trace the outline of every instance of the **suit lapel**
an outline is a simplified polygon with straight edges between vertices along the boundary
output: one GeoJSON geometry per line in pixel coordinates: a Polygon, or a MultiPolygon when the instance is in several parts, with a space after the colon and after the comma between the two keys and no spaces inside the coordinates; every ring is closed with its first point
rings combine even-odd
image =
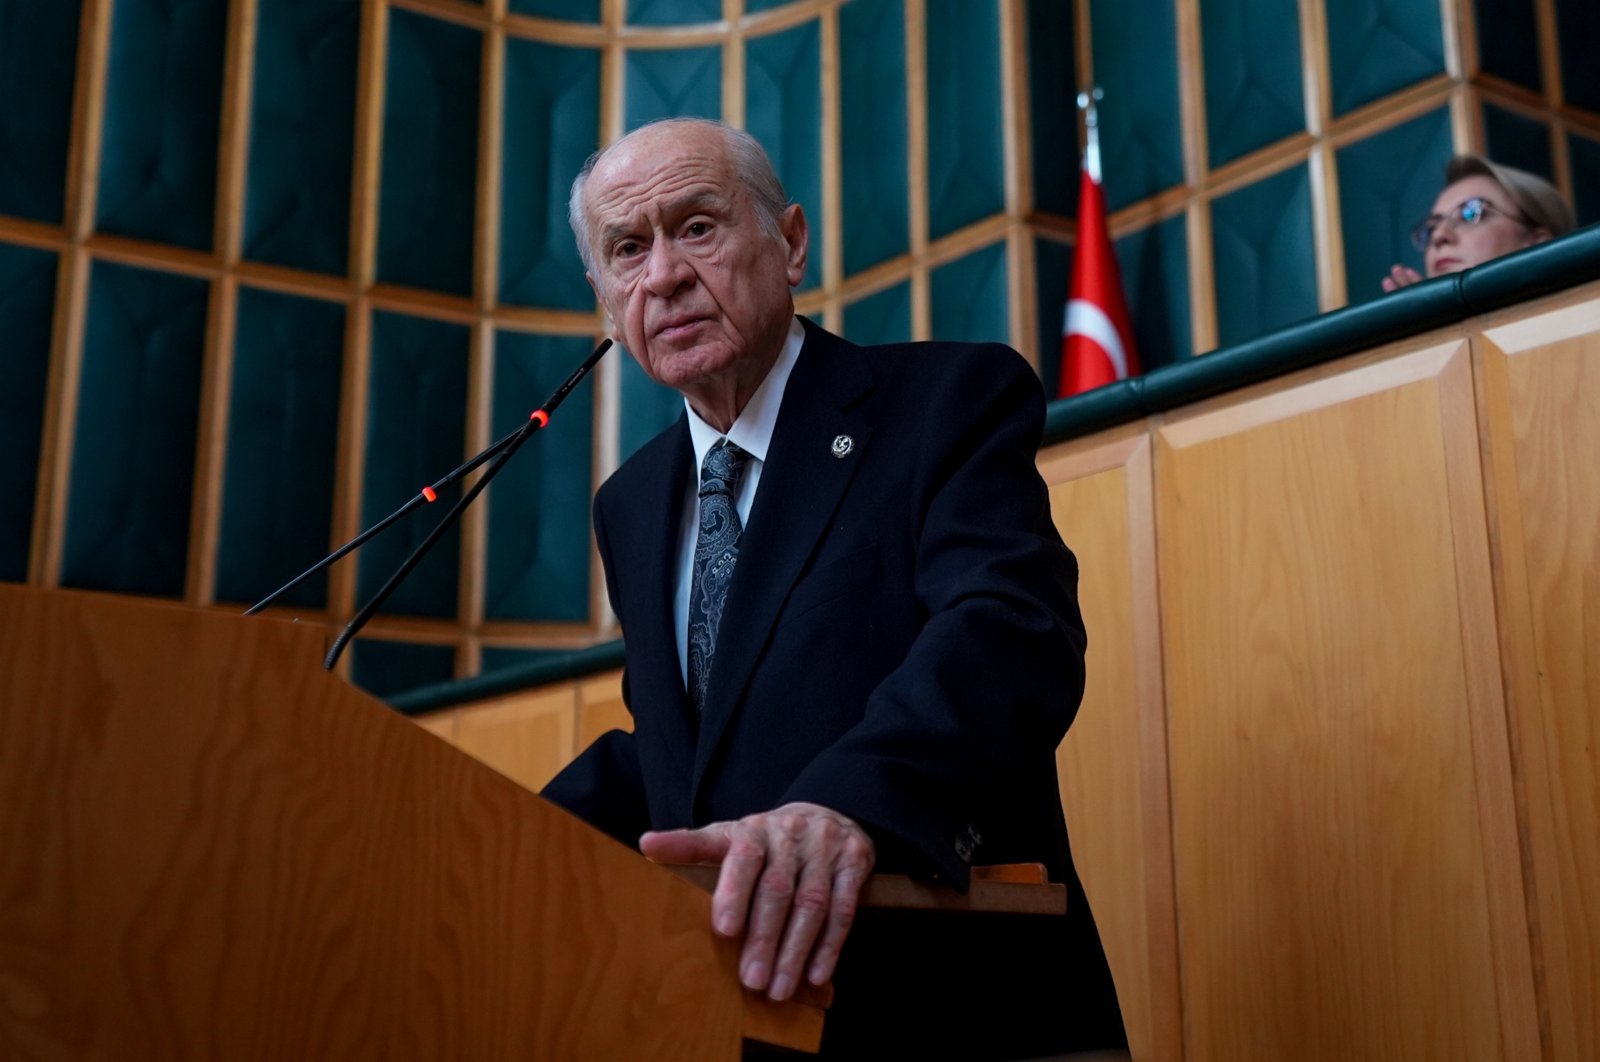
{"type": "Polygon", "coordinates": [[[702,718],[693,775],[695,792],[748,684],[756,662],[769,641],[780,610],[825,531],[865,452],[872,429],[856,403],[872,386],[871,374],[849,344],[807,323],[807,339],[787,385],[749,521],[741,541],[737,570],[728,596],[702,718]],[[853,444],[843,457],[834,454],[834,440],[847,435],[853,444]]]}

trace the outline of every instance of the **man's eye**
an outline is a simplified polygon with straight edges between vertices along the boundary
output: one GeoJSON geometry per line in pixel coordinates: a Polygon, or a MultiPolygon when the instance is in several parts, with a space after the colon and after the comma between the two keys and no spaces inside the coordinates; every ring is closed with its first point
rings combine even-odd
{"type": "Polygon", "coordinates": [[[614,248],[613,253],[614,257],[621,258],[631,257],[639,253],[641,249],[641,245],[636,241],[629,240],[618,243],[614,248]]]}
{"type": "Polygon", "coordinates": [[[701,221],[696,221],[690,223],[686,228],[686,233],[691,236],[701,236],[705,235],[711,231],[711,226],[709,222],[701,221]]]}

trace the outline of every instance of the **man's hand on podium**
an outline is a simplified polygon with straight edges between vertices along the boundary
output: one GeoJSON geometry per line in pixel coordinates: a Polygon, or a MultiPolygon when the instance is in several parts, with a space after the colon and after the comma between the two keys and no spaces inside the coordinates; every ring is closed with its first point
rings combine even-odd
{"type": "Polygon", "coordinates": [[[803,973],[813,985],[824,985],[832,977],[843,943],[854,921],[860,894],[875,861],[874,843],[854,821],[830,809],[809,803],[791,803],[773,810],[697,829],[645,833],[639,841],[642,853],[657,862],[721,864],[712,902],[712,929],[726,937],[745,936],[739,966],[741,983],[752,991],[765,991],[774,1001],[790,999],[803,973]]]}

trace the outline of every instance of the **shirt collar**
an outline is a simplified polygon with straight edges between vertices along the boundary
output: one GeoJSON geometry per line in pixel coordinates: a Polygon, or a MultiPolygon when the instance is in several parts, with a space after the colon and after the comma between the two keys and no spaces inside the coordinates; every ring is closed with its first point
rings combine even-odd
{"type": "Polygon", "coordinates": [[[726,437],[757,460],[764,462],[775,427],[787,380],[798,358],[805,334],[800,319],[796,315],[791,321],[787,337],[771,369],[726,433],[720,432],[703,420],[685,400],[696,468],[702,467],[706,453],[719,439],[726,437]]]}

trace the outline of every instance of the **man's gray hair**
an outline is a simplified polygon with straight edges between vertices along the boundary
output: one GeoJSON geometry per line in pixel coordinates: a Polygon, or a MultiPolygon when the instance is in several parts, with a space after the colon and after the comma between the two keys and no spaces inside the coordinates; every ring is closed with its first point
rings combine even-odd
{"type": "Polygon", "coordinates": [[[719,121],[703,118],[665,118],[639,127],[612,144],[590,155],[573,181],[569,198],[569,223],[574,233],[579,253],[587,272],[598,279],[595,267],[594,250],[590,244],[584,195],[586,182],[601,159],[612,150],[643,131],[663,126],[702,127],[716,130],[722,135],[734,173],[750,198],[763,231],[775,238],[782,239],[780,220],[789,203],[788,197],[766,152],[758,141],[748,133],[719,121]]]}

